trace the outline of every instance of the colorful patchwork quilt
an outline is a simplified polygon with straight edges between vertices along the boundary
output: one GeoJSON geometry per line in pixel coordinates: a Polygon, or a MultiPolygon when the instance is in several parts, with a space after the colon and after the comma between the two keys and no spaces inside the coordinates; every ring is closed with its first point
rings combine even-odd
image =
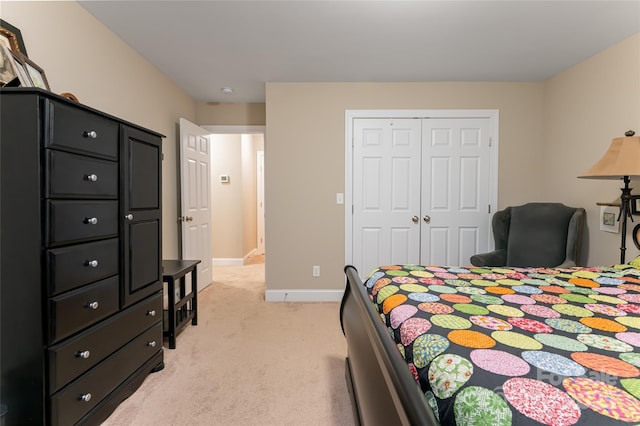
{"type": "Polygon", "coordinates": [[[383,266],[373,271],[365,283],[369,296],[439,420],[444,425],[616,425],[640,423],[640,270],[629,265],[570,269],[443,267],[408,265],[383,266]]]}

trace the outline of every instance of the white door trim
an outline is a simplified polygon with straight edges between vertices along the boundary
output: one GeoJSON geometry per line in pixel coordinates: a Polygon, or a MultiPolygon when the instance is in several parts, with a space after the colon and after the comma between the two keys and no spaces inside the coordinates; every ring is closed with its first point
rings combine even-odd
{"type": "MultiPolygon", "coordinates": [[[[499,110],[494,109],[486,110],[345,110],[345,203],[344,207],[345,213],[345,264],[350,265],[353,261],[353,244],[352,240],[353,232],[353,137],[353,120],[360,118],[484,118],[491,120],[491,144],[493,148],[491,153],[490,182],[490,195],[489,193],[491,216],[496,211],[498,203],[498,178],[499,110]]],[[[491,237],[488,242],[493,245],[491,237]]]]}
{"type": "Polygon", "coordinates": [[[209,131],[213,134],[265,134],[266,139],[266,126],[260,125],[218,125],[204,125],[199,127],[201,127],[209,131]]]}
{"type": "Polygon", "coordinates": [[[257,235],[256,250],[257,254],[261,255],[265,253],[265,248],[264,231],[265,227],[264,214],[265,210],[264,193],[264,149],[256,152],[256,186],[257,198],[256,202],[257,212],[256,211],[257,219],[257,227],[256,231],[257,235]]]}

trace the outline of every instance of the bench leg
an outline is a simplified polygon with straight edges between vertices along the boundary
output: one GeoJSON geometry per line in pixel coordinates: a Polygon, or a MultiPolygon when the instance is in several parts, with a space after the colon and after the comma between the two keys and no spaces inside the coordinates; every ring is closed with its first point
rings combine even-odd
{"type": "Polygon", "coordinates": [[[193,325],[197,325],[197,266],[193,269],[192,276],[192,288],[191,290],[193,295],[192,302],[192,310],[193,316],[191,324],[193,325]]]}
{"type": "Polygon", "coordinates": [[[168,325],[167,329],[168,331],[169,349],[176,349],[176,340],[175,329],[176,321],[175,298],[175,284],[173,279],[169,279],[167,282],[168,288],[168,325]]]}

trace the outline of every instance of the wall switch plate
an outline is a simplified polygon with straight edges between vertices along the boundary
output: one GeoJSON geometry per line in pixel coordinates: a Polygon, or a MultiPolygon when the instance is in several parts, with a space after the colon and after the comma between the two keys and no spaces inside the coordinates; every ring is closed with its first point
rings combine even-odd
{"type": "Polygon", "coordinates": [[[344,194],[342,193],[337,193],[336,196],[336,203],[339,204],[344,204],[344,194]]]}
{"type": "Polygon", "coordinates": [[[320,275],[320,266],[313,266],[312,271],[312,275],[315,277],[319,277],[320,275]]]}

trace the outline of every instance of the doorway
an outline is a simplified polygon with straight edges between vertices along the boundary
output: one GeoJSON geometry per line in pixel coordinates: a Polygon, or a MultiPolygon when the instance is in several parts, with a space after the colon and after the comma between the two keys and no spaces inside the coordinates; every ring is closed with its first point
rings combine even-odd
{"type": "Polygon", "coordinates": [[[239,266],[256,261],[256,256],[264,256],[264,216],[260,217],[261,208],[264,204],[264,168],[259,165],[260,154],[264,155],[265,126],[201,126],[210,132],[212,161],[211,160],[212,226],[212,265],[217,266],[239,266]]]}

